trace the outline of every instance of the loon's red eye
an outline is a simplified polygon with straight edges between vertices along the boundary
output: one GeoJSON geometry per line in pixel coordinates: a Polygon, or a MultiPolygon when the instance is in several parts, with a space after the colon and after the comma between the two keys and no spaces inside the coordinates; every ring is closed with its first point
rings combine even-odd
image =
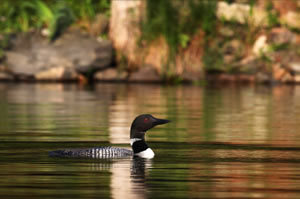
{"type": "Polygon", "coordinates": [[[148,122],[150,120],[148,118],[144,118],[144,122],[148,122]]]}

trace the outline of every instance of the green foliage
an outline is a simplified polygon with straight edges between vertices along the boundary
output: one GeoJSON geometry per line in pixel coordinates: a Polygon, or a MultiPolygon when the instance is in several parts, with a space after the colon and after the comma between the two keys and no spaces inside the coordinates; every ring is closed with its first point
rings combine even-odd
{"type": "Polygon", "coordinates": [[[143,27],[143,35],[146,40],[152,40],[162,35],[164,36],[168,44],[171,48],[172,53],[175,53],[175,49],[176,49],[179,43],[179,23],[178,12],[172,4],[171,1],[160,0],[154,1],[149,0],[148,2],[147,0],[147,18],[143,27]]]}
{"type": "Polygon", "coordinates": [[[169,46],[172,53],[176,53],[178,46],[186,46],[189,39],[201,26],[205,32],[212,33],[215,25],[216,16],[215,15],[216,5],[216,1],[196,1],[192,0],[182,1],[174,0],[176,1],[157,0],[155,1],[151,0],[147,0],[147,9],[146,20],[142,25],[143,33],[143,37],[146,41],[150,41],[155,39],[162,35],[164,36],[169,46]]]}
{"type": "Polygon", "coordinates": [[[297,55],[300,56],[300,48],[299,46],[296,50],[297,55]]]}
{"type": "Polygon", "coordinates": [[[267,16],[268,14],[267,18],[268,16],[268,23],[270,27],[279,25],[280,23],[278,17],[276,12],[275,14],[275,10],[274,12],[272,1],[269,1],[266,6],[267,16]]]}
{"type": "Polygon", "coordinates": [[[191,34],[195,33],[199,27],[203,27],[202,28],[205,32],[209,34],[213,34],[216,23],[216,15],[217,1],[202,0],[202,1],[189,0],[189,5],[191,16],[188,16],[185,20],[183,24],[185,25],[184,27],[184,31],[186,31],[190,33],[191,34]]]}
{"type": "Polygon", "coordinates": [[[274,43],[275,44],[271,44],[270,47],[270,51],[273,52],[285,50],[289,49],[291,47],[289,43],[282,43],[278,44],[274,43]]]}
{"type": "Polygon", "coordinates": [[[73,12],[69,6],[64,3],[64,1],[62,1],[62,2],[56,5],[55,6],[54,12],[53,19],[49,28],[50,32],[50,39],[53,40],[60,36],[63,31],[67,28],[75,21],[75,17],[73,12]]]}
{"type": "Polygon", "coordinates": [[[187,47],[191,37],[201,28],[208,34],[213,34],[216,20],[216,7],[217,1],[203,0],[199,1],[195,0],[188,0],[184,1],[178,0],[147,0],[146,13],[146,18],[142,25],[142,39],[149,42],[161,36],[165,38],[168,45],[170,54],[166,65],[164,70],[167,76],[172,73],[172,63],[178,50],[180,46],[183,48],[187,47]]]}
{"type": "Polygon", "coordinates": [[[80,20],[86,20],[90,22],[95,16],[98,12],[109,14],[110,0],[70,0],[66,1],[56,0],[0,0],[1,5],[0,8],[0,34],[3,34],[15,32],[24,32],[28,31],[32,28],[37,29],[44,27],[48,27],[51,33],[51,37],[57,33],[55,32],[60,32],[74,22],[80,20]]]}
{"type": "Polygon", "coordinates": [[[41,1],[32,1],[27,3],[31,6],[32,10],[35,10],[36,14],[39,18],[39,20],[37,20],[38,27],[42,27],[43,25],[50,26],[54,23],[54,13],[48,5],[41,1]]]}
{"type": "Polygon", "coordinates": [[[180,34],[179,36],[181,47],[186,48],[188,43],[190,39],[190,37],[186,34],[180,34]]]}
{"type": "Polygon", "coordinates": [[[219,72],[224,71],[224,60],[223,55],[219,49],[215,48],[206,48],[204,54],[205,52],[205,56],[203,56],[203,60],[206,72],[219,72]]]}
{"type": "Polygon", "coordinates": [[[68,3],[69,7],[73,9],[72,10],[74,13],[76,18],[80,20],[85,20],[89,21],[93,20],[97,13],[104,13],[107,15],[109,15],[110,4],[110,0],[79,0],[81,1],[75,0],[69,0],[68,3]]]}
{"type": "Polygon", "coordinates": [[[225,2],[229,4],[234,3],[234,0],[225,0],[225,2]]]}

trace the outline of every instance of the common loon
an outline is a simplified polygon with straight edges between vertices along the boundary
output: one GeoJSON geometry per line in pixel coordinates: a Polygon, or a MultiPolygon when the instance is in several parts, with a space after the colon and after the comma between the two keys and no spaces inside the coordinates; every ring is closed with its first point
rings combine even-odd
{"type": "Polygon", "coordinates": [[[98,159],[105,158],[117,158],[129,156],[138,156],[144,158],[153,158],[155,154],[145,141],[145,135],[146,131],[154,127],[154,126],[164,124],[170,122],[169,120],[156,118],[149,114],[143,114],[136,117],[133,122],[131,126],[130,135],[130,144],[133,151],[124,148],[110,147],[111,146],[105,147],[98,147],[86,149],[66,149],[49,152],[49,156],[64,157],[83,157],[100,158],[98,159]]]}

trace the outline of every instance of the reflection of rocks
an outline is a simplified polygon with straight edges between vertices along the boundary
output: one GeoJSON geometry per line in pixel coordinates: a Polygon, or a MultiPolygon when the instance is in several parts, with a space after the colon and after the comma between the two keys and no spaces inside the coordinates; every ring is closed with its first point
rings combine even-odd
{"type": "Polygon", "coordinates": [[[112,47],[109,41],[98,42],[97,40],[78,30],[71,30],[66,33],[60,38],[51,43],[46,39],[37,34],[27,33],[29,34],[20,35],[14,40],[10,50],[6,52],[6,59],[5,63],[16,78],[21,77],[27,79],[50,80],[73,80],[77,78],[78,73],[90,73],[94,71],[108,67],[111,63],[112,59],[112,47]]]}

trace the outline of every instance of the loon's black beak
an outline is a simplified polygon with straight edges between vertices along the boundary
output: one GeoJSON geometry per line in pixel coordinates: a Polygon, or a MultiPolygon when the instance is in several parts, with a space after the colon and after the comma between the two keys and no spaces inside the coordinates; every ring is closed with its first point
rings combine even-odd
{"type": "Polygon", "coordinates": [[[160,125],[165,124],[170,122],[170,120],[162,119],[158,119],[156,117],[154,123],[153,121],[154,125],[160,125]]]}

